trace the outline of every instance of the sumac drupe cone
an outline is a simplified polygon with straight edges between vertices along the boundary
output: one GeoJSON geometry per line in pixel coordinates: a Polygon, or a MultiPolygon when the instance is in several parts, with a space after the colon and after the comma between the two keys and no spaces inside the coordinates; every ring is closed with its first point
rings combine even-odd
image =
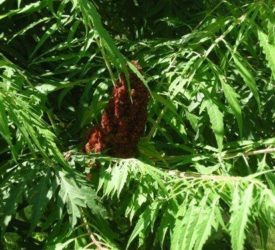
{"type": "MultiPolygon", "coordinates": [[[[129,76],[131,89],[129,93],[125,75],[121,74],[120,79],[115,84],[108,104],[102,115],[101,124],[93,128],[90,134],[88,143],[85,146],[85,153],[93,152],[98,153],[108,148],[108,154],[115,157],[128,158],[134,156],[137,144],[144,131],[147,118],[147,106],[149,95],[148,91],[144,86],[141,81],[134,73],[130,73],[129,76]]],[[[141,72],[141,68],[137,62],[132,62],[139,71],[141,72]]]]}

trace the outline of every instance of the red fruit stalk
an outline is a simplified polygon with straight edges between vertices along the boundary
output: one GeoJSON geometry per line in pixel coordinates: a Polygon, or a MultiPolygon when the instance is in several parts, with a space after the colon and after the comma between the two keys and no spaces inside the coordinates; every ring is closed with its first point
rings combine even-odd
{"type": "MultiPolygon", "coordinates": [[[[147,106],[149,95],[148,91],[144,86],[139,78],[131,72],[129,76],[131,89],[129,94],[126,79],[124,74],[121,75],[119,80],[116,83],[113,89],[111,97],[101,119],[101,126],[97,126],[93,129],[88,142],[85,146],[85,153],[93,152],[98,153],[107,148],[109,155],[117,157],[128,158],[134,156],[137,144],[144,131],[147,118],[147,106]],[[132,101],[129,99],[131,94],[132,101]]],[[[136,62],[132,62],[140,72],[141,72],[141,68],[136,62]]]]}

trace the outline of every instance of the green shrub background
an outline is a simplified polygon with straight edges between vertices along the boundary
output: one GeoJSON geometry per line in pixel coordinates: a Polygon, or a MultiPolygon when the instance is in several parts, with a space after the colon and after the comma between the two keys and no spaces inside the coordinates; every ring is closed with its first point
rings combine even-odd
{"type": "Polygon", "coordinates": [[[274,95],[275,69],[275,9],[273,0],[242,1],[130,0],[126,1],[92,0],[0,0],[0,225],[1,249],[205,249],[274,249],[275,177],[274,173],[275,131],[275,99],[274,95]],[[108,101],[113,84],[123,71],[126,75],[133,70],[130,60],[137,60],[143,69],[143,75],[138,75],[151,93],[145,134],[139,144],[136,158],[128,159],[111,158],[104,154],[82,154],[83,136],[88,128],[99,122],[102,112],[108,101]],[[99,171],[86,167],[96,162],[101,165],[99,171]],[[92,180],[86,180],[85,175],[91,171],[92,180]]]}

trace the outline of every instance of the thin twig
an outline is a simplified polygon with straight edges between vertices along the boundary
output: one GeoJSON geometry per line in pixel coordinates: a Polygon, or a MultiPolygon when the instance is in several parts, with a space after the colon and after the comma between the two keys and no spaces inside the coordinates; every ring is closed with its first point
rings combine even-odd
{"type": "Polygon", "coordinates": [[[97,250],[107,250],[107,248],[102,247],[99,241],[97,241],[97,240],[93,234],[91,232],[90,237],[94,245],[96,246],[97,250]]]}
{"type": "Polygon", "coordinates": [[[233,176],[228,176],[210,175],[206,175],[198,173],[182,172],[178,170],[170,170],[166,172],[171,176],[175,176],[181,178],[193,179],[197,178],[206,180],[221,181],[238,181],[243,180],[243,177],[233,176]]]}
{"type": "Polygon", "coordinates": [[[112,81],[113,85],[115,85],[115,78],[113,72],[111,68],[111,66],[108,60],[106,55],[104,46],[102,45],[102,41],[100,44],[100,40],[96,39],[96,42],[101,52],[103,58],[106,65],[112,81]]]}
{"type": "Polygon", "coordinates": [[[90,229],[87,218],[86,217],[83,210],[81,210],[82,214],[82,218],[86,229],[88,233],[91,240],[91,243],[96,246],[96,249],[99,250],[107,250],[107,248],[102,247],[100,243],[95,237],[90,229]]]}
{"type": "Polygon", "coordinates": [[[266,149],[261,149],[250,152],[244,153],[244,155],[248,156],[253,155],[264,154],[271,153],[275,152],[275,148],[264,148],[266,149]]]}
{"type": "Polygon", "coordinates": [[[225,155],[223,157],[224,160],[230,159],[242,156],[251,156],[255,155],[264,154],[275,153],[275,148],[263,148],[265,149],[254,150],[256,151],[242,152],[237,152],[234,154],[229,154],[231,153],[226,154],[225,152],[225,155]]]}

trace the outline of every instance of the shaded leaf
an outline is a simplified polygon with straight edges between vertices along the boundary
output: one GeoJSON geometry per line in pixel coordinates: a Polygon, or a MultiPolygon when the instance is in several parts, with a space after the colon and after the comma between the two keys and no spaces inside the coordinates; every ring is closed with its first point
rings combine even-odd
{"type": "Polygon", "coordinates": [[[258,36],[259,38],[260,44],[266,57],[268,64],[272,72],[273,78],[275,81],[275,44],[270,44],[268,41],[268,37],[266,34],[259,30],[258,32],[258,36]]]}
{"type": "Polygon", "coordinates": [[[220,76],[221,84],[222,82],[222,87],[224,91],[225,96],[230,106],[235,117],[236,117],[240,133],[241,138],[242,137],[243,125],[242,113],[240,104],[237,97],[239,97],[238,96],[235,91],[230,85],[225,82],[222,76],[220,76]]]}
{"type": "Polygon", "coordinates": [[[232,54],[234,61],[239,73],[243,79],[246,85],[249,87],[253,94],[256,100],[258,105],[258,108],[260,111],[261,105],[259,94],[257,89],[256,82],[250,70],[249,69],[242,61],[237,55],[232,54]]]}
{"type": "Polygon", "coordinates": [[[250,184],[243,193],[244,194],[240,195],[240,190],[238,185],[236,185],[233,196],[231,211],[232,212],[230,222],[230,229],[231,241],[233,250],[240,250],[244,249],[245,231],[245,230],[247,226],[249,216],[251,212],[251,207],[253,203],[253,189],[254,185],[250,184]]]}
{"type": "Polygon", "coordinates": [[[222,150],[223,146],[224,127],[223,120],[223,115],[216,104],[211,100],[209,99],[205,101],[207,106],[207,110],[210,120],[212,129],[215,135],[217,143],[220,152],[222,150]]]}

